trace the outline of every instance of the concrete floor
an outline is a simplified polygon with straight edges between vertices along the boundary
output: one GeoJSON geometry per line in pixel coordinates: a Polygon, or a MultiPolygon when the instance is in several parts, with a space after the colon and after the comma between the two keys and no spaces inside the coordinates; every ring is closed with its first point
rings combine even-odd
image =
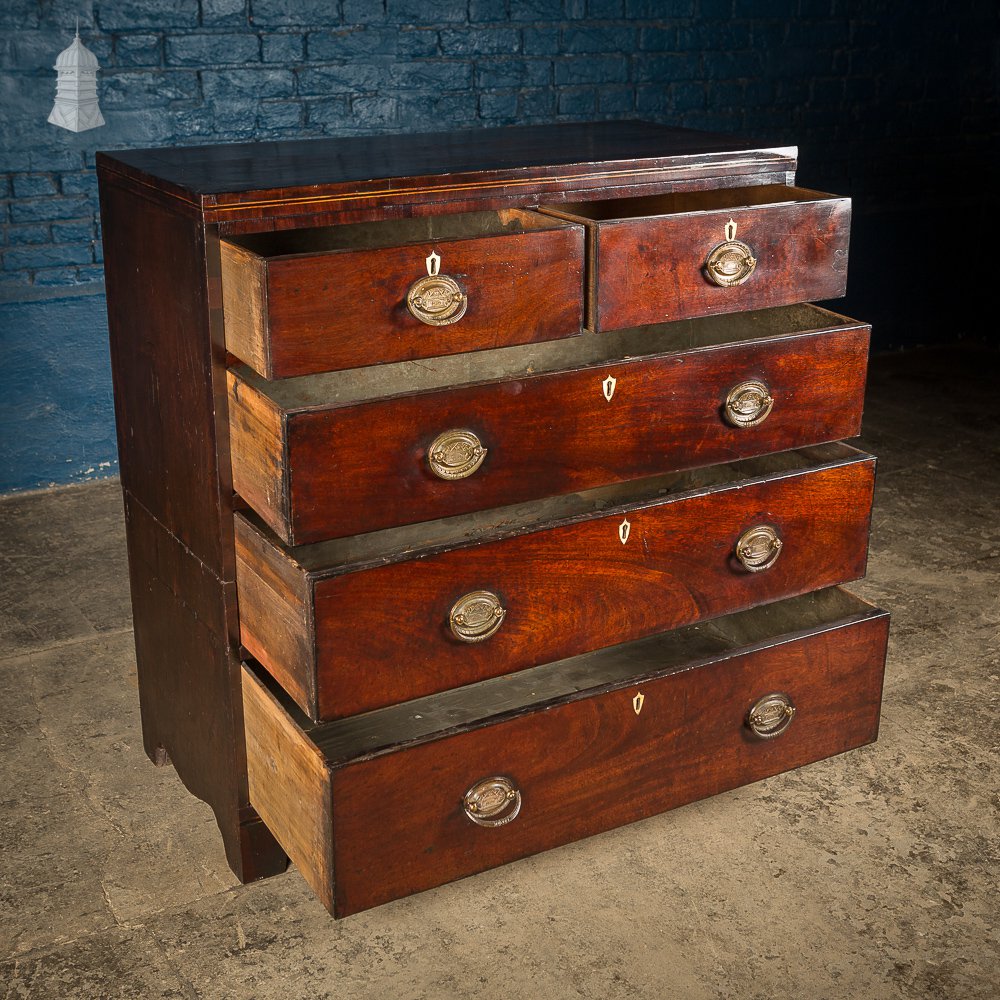
{"type": "Polygon", "coordinates": [[[876,745],[338,923],[330,919],[296,871],[249,887],[238,886],[227,867],[209,808],[187,794],[171,770],[152,767],[141,746],[118,484],[113,481],[0,500],[0,989],[4,998],[395,998],[488,996],[550,1000],[567,997],[716,998],[996,998],[1000,993],[997,692],[1000,669],[1000,436],[997,427],[998,356],[952,350],[885,357],[874,361],[863,445],[881,456],[869,577],[854,589],[894,613],[881,733],[876,745]]]}

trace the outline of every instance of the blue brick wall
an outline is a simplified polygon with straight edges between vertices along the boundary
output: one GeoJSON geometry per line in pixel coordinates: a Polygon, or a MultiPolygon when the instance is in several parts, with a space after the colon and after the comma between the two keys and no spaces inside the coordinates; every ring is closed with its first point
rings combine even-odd
{"type": "MultiPolygon", "coordinates": [[[[800,182],[855,196],[851,294],[845,307],[876,321],[876,346],[932,341],[972,327],[955,321],[944,293],[933,303],[933,286],[905,248],[946,248],[959,243],[959,218],[993,219],[997,185],[981,182],[998,161],[997,120],[1000,91],[1000,7],[992,0],[888,2],[884,0],[49,0],[3,0],[0,20],[0,300],[36,304],[38,325],[24,308],[7,313],[3,347],[28,359],[34,326],[52,323],[51,300],[103,291],[94,161],[96,149],[483,126],[576,119],[641,117],[692,127],[748,134],[801,146],[800,182]],[[54,56],[70,42],[78,15],[82,37],[102,63],[99,85],[106,127],[76,135],[46,124],[55,91],[54,56]]],[[[18,437],[21,459],[0,492],[50,481],[20,445],[40,430],[29,406],[2,433],[18,437]]],[[[101,377],[95,384],[110,399],[104,353],[90,351],[101,377]]],[[[67,465],[85,470],[113,458],[113,451],[96,463],[77,455],[67,465]]],[[[109,440],[105,426],[93,426],[93,440],[109,440]]],[[[43,380],[48,393],[58,395],[58,382],[43,380]]],[[[63,400],[53,398],[38,404],[59,408],[63,400]]],[[[30,381],[27,361],[18,370],[30,381]]]]}
{"type": "Polygon", "coordinates": [[[102,280],[93,163],[94,149],[489,125],[564,119],[640,116],[696,127],[764,135],[802,147],[804,175],[813,182],[851,191],[862,205],[914,202],[931,167],[956,176],[956,145],[962,168],[995,150],[998,16],[995,2],[887,4],[881,0],[281,0],[47,0],[6,0],[0,16],[3,117],[0,169],[0,296],[13,299],[50,294],[47,290],[97,283],[102,280]],[[78,14],[83,38],[101,60],[100,91],[107,127],[77,136],[44,124],[53,98],[55,54],[68,43],[78,14]],[[897,169],[905,159],[918,169],[897,169]]]}

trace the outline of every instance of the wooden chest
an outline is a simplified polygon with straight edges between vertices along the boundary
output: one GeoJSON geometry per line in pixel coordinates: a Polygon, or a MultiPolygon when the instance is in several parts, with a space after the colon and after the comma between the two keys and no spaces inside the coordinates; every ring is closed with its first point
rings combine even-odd
{"type": "Polygon", "coordinates": [[[795,149],[624,121],[454,133],[98,154],[115,388],[145,749],[214,808],[232,868],[244,882],[280,872],[290,856],[332,913],[342,916],[859,746],[876,738],[888,617],[838,587],[865,574],[875,459],[838,442],[860,431],[869,327],[808,302],[843,295],[847,271],[850,200],[794,187],[795,149]]]}

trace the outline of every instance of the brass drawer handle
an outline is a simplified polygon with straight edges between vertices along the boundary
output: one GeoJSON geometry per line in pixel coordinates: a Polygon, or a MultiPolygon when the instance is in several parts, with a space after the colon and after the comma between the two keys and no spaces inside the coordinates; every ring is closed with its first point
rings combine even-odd
{"type": "Polygon", "coordinates": [[[745,721],[747,726],[758,739],[765,740],[776,738],[786,731],[796,714],[796,709],[788,695],[777,691],[761,698],[750,708],[745,721]]]}
{"type": "Polygon", "coordinates": [[[740,383],[732,388],[727,395],[724,409],[726,421],[735,427],[742,428],[753,427],[763,423],[771,412],[774,402],[767,385],[760,380],[752,379],[740,383]]]}
{"type": "Polygon", "coordinates": [[[503,608],[497,595],[487,590],[477,590],[463,596],[457,600],[450,611],[449,620],[450,628],[454,636],[462,642],[473,643],[484,641],[496,633],[502,624],[507,610],[503,608]]]}
{"type": "Polygon", "coordinates": [[[450,481],[459,480],[469,477],[479,469],[485,458],[488,450],[474,432],[466,429],[450,429],[437,436],[428,448],[427,459],[431,472],[439,478],[450,481]]]}
{"type": "Polygon", "coordinates": [[[465,315],[469,300],[454,278],[439,273],[441,257],[433,251],[426,260],[428,274],[414,282],[408,290],[406,300],[407,309],[416,319],[425,324],[433,326],[449,325],[458,321],[465,315]]]}
{"type": "Polygon", "coordinates": [[[757,262],[749,245],[741,241],[735,239],[737,225],[731,218],[725,229],[726,239],[710,252],[705,265],[705,274],[711,282],[721,287],[734,287],[746,282],[754,272],[757,262]]]}
{"type": "Polygon", "coordinates": [[[761,572],[773,566],[781,552],[783,544],[775,528],[769,525],[758,525],[749,529],[742,534],[736,544],[736,556],[744,568],[751,573],[761,572]]]}
{"type": "Polygon", "coordinates": [[[505,825],[513,821],[519,814],[522,803],[521,792],[511,780],[505,777],[498,776],[483,779],[475,783],[465,794],[463,801],[465,814],[473,823],[484,827],[493,828],[505,825]]]}

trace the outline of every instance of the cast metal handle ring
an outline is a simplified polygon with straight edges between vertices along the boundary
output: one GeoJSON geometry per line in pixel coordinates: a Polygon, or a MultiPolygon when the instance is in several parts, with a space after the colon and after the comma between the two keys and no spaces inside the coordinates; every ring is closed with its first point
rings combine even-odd
{"type": "Polygon", "coordinates": [[[456,601],[449,614],[449,624],[452,634],[462,642],[473,643],[484,641],[496,633],[503,623],[506,613],[497,594],[487,590],[478,590],[466,594],[456,601]]]}
{"type": "Polygon", "coordinates": [[[757,525],[744,532],[736,543],[735,552],[738,560],[747,571],[753,573],[764,571],[774,565],[782,550],[783,544],[775,528],[769,525],[757,525]]]}
{"type": "Polygon", "coordinates": [[[745,720],[746,725],[757,738],[764,740],[774,739],[786,731],[796,714],[796,709],[787,693],[775,692],[758,699],[750,709],[745,720]]]}
{"type": "Polygon", "coordinates": [[[713,248],[706,261],[704,271],[708,280],[719,287],[734,287],[746,282],[754,272],[757,262],[752,249],[748,244],[735,239],[737,225],[731,218],[725,228],[726,240],[713,248]]]}
{"type": "Polygon", "coordinates": [[[438,435],[428,448],[427,459],[430,470],[438,478],[449,481],[461,480],[474,474],[481,466],[488,451],[480,439],[473,431],[458,428],[448,430],[438,435]]]}
{"type": "Polygon", "coordinates": [[[510,779],[502,776],[497,776],[479,780],[465,794],[463,800],[464,811],[469,820],[482,827],[493,828],[505,825],[513,821],[519,814],[522,803],[521,792],[510,779]]]}
{"type": "Polygon", "coordinates": [[[407,293],[406,300],[407,309],[415,318],[426,325],[437,326],[449,325],[458,321],[464,316],[468,305],[468,297],[453,277],[439,272],[441,258],[435,251],[426,258],[427,275],[420,278],[411,285],[407,293]]]}
{"type": "Polygon", "coordinates": [[[763,423],[771,412],[774,404],[774,400],[766,383],[756,379],[751,379],[740,383],[730,390],[725,401],[724,410],[726,421],[734,427],[749,428],[763,423]]]}

